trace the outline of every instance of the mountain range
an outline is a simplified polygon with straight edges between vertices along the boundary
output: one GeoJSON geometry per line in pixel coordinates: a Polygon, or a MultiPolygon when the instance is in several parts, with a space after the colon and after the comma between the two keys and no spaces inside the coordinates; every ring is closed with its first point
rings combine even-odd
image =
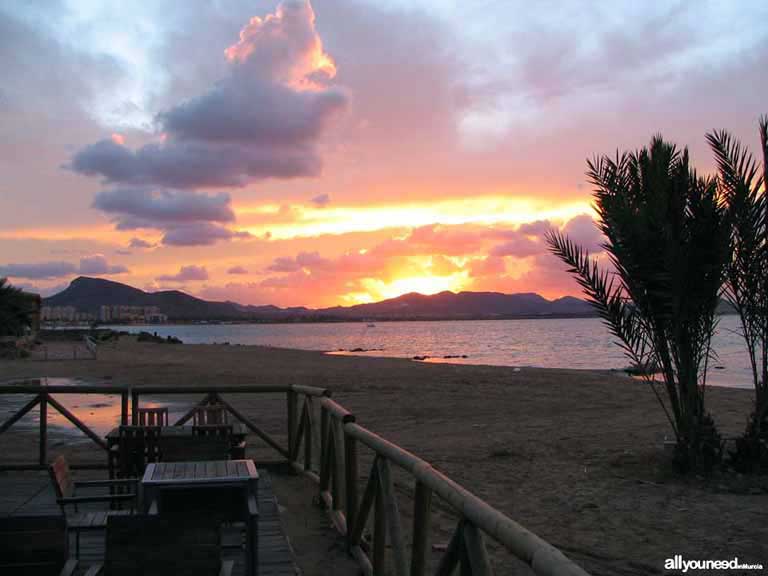
{"type": "Polygon", "coordinates": [[[177,290],[148,292],[117,282],[97,278],[77,277],[65,290],[43,300],[44,306],[71,306],[82,312],[98,313],[102,305],[155,306],[171,320],[180,321],[287,321],[382,320],[438,319],[481,319],[531,317],[594,316],[594,310],[583,300],[571,296],[550,301],[535,293],[506,294],[493,292],[463,292],[455,293],[447,291],[432,295],[411,293],[374,303],[316,309],[297,307],[282,308],[271,305],[254,306],[228,302],[206,301],[177,290]]]}

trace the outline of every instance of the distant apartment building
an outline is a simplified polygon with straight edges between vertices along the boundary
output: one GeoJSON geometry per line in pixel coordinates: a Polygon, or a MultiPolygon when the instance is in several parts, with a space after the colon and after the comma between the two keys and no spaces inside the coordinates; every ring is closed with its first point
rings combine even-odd
{"type": "Polygon", "coordinates": [[[102,305],[99,311],[99,319],[102,323],[117,322],[133,322],[156,323],[163,323],[167,322],[167,316],[161,312],[159,308],[155,306],[136,306],[114,305],[110,306],[102,305]]]}
{"type": "Polygon", "coordinates": [[[77,310],[71,306],[43,306],[41,310],[41,317],[43,321],[52,321],[75,322],[77,315],[77,310]]]}
{"type": "Polygon", "coordinates": [[[158,324],[167,322],[167,315],[163,314],[158,307],[154,306],[147,307],[139,306],[111,305],[113,306],[102,305],[97,313],[78,311],[74,306],[46,306],[42,307],[40,316],[42,321],[47,322],[72,323],[91,323],[95,322],[108,323],[112,322],[121,323],[149,323],[158,324]]]}
{"type": "Polygon", "coordinates": [[[40,319],[45,322],[83,323],[92,322],[97,320],[96,314],[78,311],[75,307],[69,306],[43,306],[40,310],[40,319]]]}

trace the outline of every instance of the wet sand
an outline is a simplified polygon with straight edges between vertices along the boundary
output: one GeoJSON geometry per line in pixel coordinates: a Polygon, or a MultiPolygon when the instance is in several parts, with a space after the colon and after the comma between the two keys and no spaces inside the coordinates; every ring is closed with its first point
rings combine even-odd
{"type": "MultiPolygon", "coordinates": [[[[98,360],[0,361],[1,379],[47,376],[73,377],[131,385],[150,384],[300,384],[329,387],[335,399],[357,415],[357,422],[423,458],[532,531],[556,545],[593,574],[638,574],[663,573],[664,560],[678,554],[690,559],[731,559],[768,564],[768,479],[745,479],[727,473],[709,480],[677,477],[670,469],[662,443],[672,430],[648,387],[619,374],[607,372],[437,364],[380,358],[330,356],[315,352],[244,346],[149,344],[123,338],[117,346],[100,348],[98,360]]],[[[287,511],[302,511],[287,523],[306,574],[354,574],[326,520],[310,506],[314,487],[300,478],[289,478],[276,491],[287,511]]],[[[713,387],[706,399],[725,437],[741,433],[753,395],[748,391],[713,387]]],[[[276,436],[284,437],[284,397],[271,399],[244,399],[240,407],[276,436]]],[[[0,447],[5,459],[21,457],[33,461],[37,452],[35,436],[0,434],[0,447]]],[[[445,506],[437,506],[432,540],[436,559],[442,546],[449,539],[454,520],[445,506]]],[[[404,522],[408,525],[408,478],[397,476],[404,522]]],[[[490,545],[499,574],[511,573],[506,555],[490,545]]]]}

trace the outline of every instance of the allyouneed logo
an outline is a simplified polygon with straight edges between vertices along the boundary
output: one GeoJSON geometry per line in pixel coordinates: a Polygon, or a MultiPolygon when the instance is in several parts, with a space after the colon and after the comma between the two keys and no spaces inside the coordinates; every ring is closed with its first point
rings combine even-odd
{"type": "Polygon", "coordinates": [[[682,555],[676,555],[672,558],[666,558],[664,566],[665,570],[678,570],[685,574],[690,570],[763,570],[763,564],[743,564],[736,557],[730,560],[687,560],[683,559],[682,555]]]}

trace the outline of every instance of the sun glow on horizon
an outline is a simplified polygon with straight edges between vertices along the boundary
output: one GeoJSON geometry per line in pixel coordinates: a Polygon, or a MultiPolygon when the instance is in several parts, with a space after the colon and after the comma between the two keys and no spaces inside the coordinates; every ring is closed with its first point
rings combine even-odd
{"type": "Polygon", "coordinates": [[[411,276],[399,278],[389,281],[373,278],[366,278],[362,280],[364,291],[353,292],[343,295],[341,299],[345,302],[351,304],[369,303],[393,298],[410,293],[417,293],[425,295],[431,295],[446,291],[458,292],[462,290],[468,281],[466,271],[444,276],[429,275],[411,276]]]}
{"type": "Polygon", "coordinates": [[[594,211],[588,201],[559,202],[547,201],[531,198],[492,195],[469,198],[458,198],[435,202],[364,206],[343,206],[319,208],[308,206],[285,207],[276,205],[236,206],[235,210],[242,228],[255,236],[262,236],[268,232],[274,240],[375,231],[393,227],[414,228],[434,224],[450,225],[467,224],[506,224],[517,225],[538,220],[566,221],[580,214],[590,214],[594,211]],[[280,214],[286,214],[287,218],[281,219],[280,214]],[[257,222],[261,219],[267,219],[262,223],[257,222]]]}

